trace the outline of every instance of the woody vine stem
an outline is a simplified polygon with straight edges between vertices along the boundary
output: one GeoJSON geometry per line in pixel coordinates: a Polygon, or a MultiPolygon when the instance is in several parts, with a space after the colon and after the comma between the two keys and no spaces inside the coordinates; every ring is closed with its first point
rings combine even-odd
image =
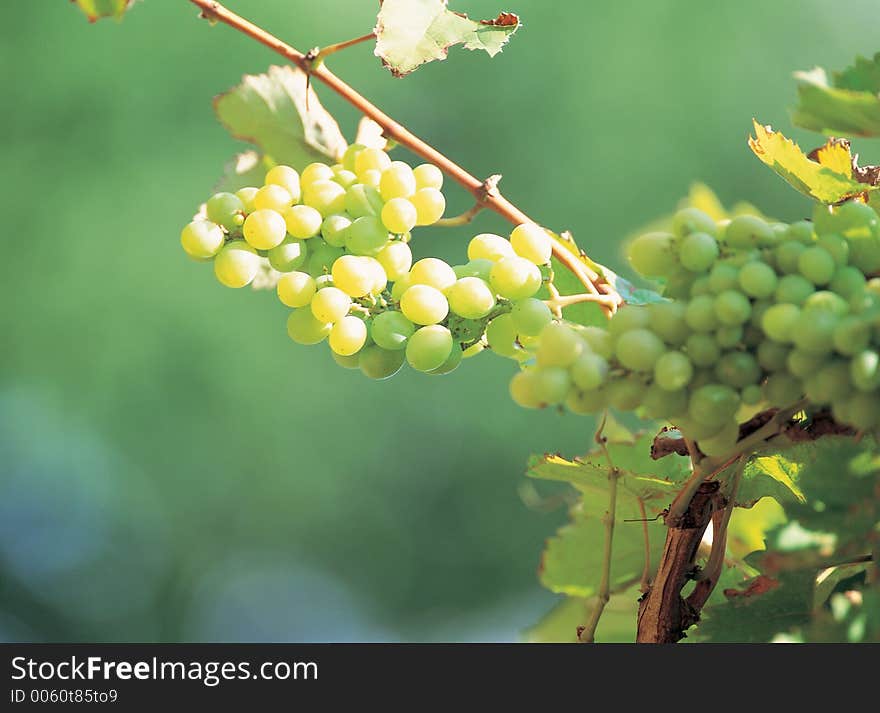
{"type": "MultiPolygon", "coordinates": [[[[471,194],[475,200],[474,214],[485,208],[495,212],[513,225],[535,222],[497,190],[497,180],[480,180],[390,117],[333,73],[320,61],[328,52],[317,51],[305,54],[213,0],[189,0],[202,10],[203,17],[223,23],[264,45],[294,64],[311,77],[321,82],[381,127],[386,137],[405,147],[426,161],[432,163],[471,194]]],[[[596,302],[609,317],[623,300],[609,283],[551,233],[554,255],[584,286],[587,291],[579,300],[596,302]]],[[[333,50],[358,43],[351,41],[332,46],[333,50]]]]}

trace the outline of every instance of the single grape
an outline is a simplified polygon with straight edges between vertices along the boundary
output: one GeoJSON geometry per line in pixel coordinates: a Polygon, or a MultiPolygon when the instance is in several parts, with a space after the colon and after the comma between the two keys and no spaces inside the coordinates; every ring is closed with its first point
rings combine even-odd
{"type": "Polygon", "coordinates": [[[711,294],[710,284],[708,275],[701,275],[692,281],[688,296],[693,297],[702,295],[711,294]]]}
{"type": "Polygon", "coordinates": [[[541,407],[542,403],[538,395],[536,387],[536,380],[534,377],[534,369],[529,369],[516,373],[509,383],[509,389],[511,397],[516,404],[524,408],[528,408],[532,409],[541,407]]]}
{"type": "Polygon", "coordinates": [[[712,335],[705,333],[692,334],[687,340],[685,347],[689,357],[694,364],[701,367],[705,367],[712,366],[720,357],[721,352],[718,344],[712,335]]]}
{"type": "Polygon", "coordinates": [[[725,230],[724,238],[727,245],[734,248],[742,250],[770,245],[775,242],[773,230],[766,222],[757,216],[747,215],[741,215],[733,218],[725,230]]]}
{"type": "Polygon", "coordinates": [[[552,241],[544,229],[534,223],[523,223],[514,228],[511,234],[510,242],[515,253],[537,265],[549,264],[552,254],[552,241]]]}
{"type": "Polygon", "coordinates": [[[784,343],[792,341],[792,333],[799,321],[801,314],[800,308],[791,304],[777,304],[768,308],[763,316],[761,326],[765,334],[775,341],[784,343]]]}
{"type": "Polygon", "coordinates": [[[373,276],[373,280],[370,292],[374,296],[380,294],[387,289],[388,282],[388,278],[384,269],[377,259],[370,257],[364,257],[365,264],[373,276]]]}
{"type": "Polygon", "coordinates": [[[352,301],[350,296],[337,287],[326,287],[317,291],[311,302],[311,310],[317,320],[323,323],[335,323],[342,319],[349,311],[352,301]]]}
{"type": "Polygon", "coordinates": [[[462,274],[456,273],[458,277],[463,277],[467,276],[478,277],[487,282],[489,281],[491,270],[494,265],[493,261],[483,258],[480,258],[471,260],[463,266],[462,274]]]}
{"type": "Polygon", "coordinates": [[[540,366],[547,367],[555,366],[562,367],[569,367],[580,355],[584,351],[585,343],[576,331],[565,325],[557,322],[551,322],[543,328],[539,336],[539,346],[536,354],[537,362],[540,366]]]}
{"type": "Polygon", "coordinates": [[[653,370],[658,360],[665,351],[666,347],[660,338],[647,329],[636,329],[625,332],[618,337],[615,346],[615,355],[617,359],[625,368],[635,371],[648,372],[653,370]]]}
{"type": "Polygon", "coordinates": [[[495,264],[490,273],[490,284],[494,292],[501,296],[511,300],[518,300],[533,296],[540,289],[542,282],[542,277],[539,269],[535,264],[521,257],[505,257],[495,264]]]}
{"type": "Polygon", "coordinates": [[[831,312],[816,310],[803,310],[793,328],[791,334],[791,338],[796,347],[802,350],[817,354],[824,354],[830,352],[833,348],[833,338],[834,332],[840,321],[840,316],[831,312]]]}
{"type": "Polygon", "coordinates": [[[696,389],[691,395],[688,412],[691,420],[711,426],[719,427],[731,420],[739,407],[739,394],[729,386],[717,384],[707,384],[696,389]]]}
{"type": "Polygon", "coordinates": [[[309,305],[316,291],[315,280],[308,274],[301,272],[291,272],[283,275],[278,279],[277,292],[280,301],[288,307],[297,308],[309,305]]]}
{"type": "Polygon", "coordinates": [[[391,166],[392,162],[387,153],[380,149],[372,148],[366,148],[355,155],[354,171],[359,177],[363,177],[366,172],[372,170],[382,172],[391,166]]]}
{"type": "Polygon", "coordinates": [[[870,322],[858,316],[847,316],[842,318],[835,328],[832,341],[836,351],[846,356],[852,356],[869,347],[872,334],[870,322]]]}
{"type": "Polygon", "coordinates": [[[223,232],[217,224],[209,221],[196,220],[190,223],[182,230],[180,239],[183,249],[189,256],[199,260],[211,258],[218,254],[224,245],[225,237],[223,232]]]}
{"type": "Polygon", "coordinates": [[[381,181],[381,171],[376,169],[368,169],[358,176],[359,181],[365,185],[372,187],[378,191],[379,185],[381,181]]]}
{"type": "Polygon", "coordinates": [[[764,397],[770,407],[785,408],[790,406],[797,402],[803,396],[803,385],[801,381],[795,377],[784,372],[778,372],[769,376],[765,382],[763,388],[764,397]]]}
{"type": "Polygon", "coordinates": [[[495,306],[496,301],[494,295],[486,282],[477,277],[466,277],[456,281],[448,290],[447,295],[450,310],[456,314],[467,319],[480,319],[488,315],[495,306]]]}
{"type": "MultiPolygon", "coordinates": [[[[453,339],[449,330],[441,325],[434,324],[417,329],[407,342],[405,352],[408,363],[416,370],[426,372],[439,368],[449,357],[453,347],[453,339]]],[[[433,289],[426,286],[416,286],[428,289],[433,289]]]]}
{"type": "Polygon", "coordinates": [[[295,342],[305,345],[312,345],[320,343],[329,335],[332,325],[328,323],[323,323],[316,319],[311,310],[306,308],[292,310],[288,318],[287,325],[288,336],[295,342]]]}
{"type": "Polygon", "coordinates": [[[208,220],[221,225],[231,232],[242,226],[242,215],[245,209],[245,205],[239,197],[234,194],[226,192],[222,192],[214,195],[207,201],[206,210],[208,220]]]}
{"type": "Polygon", "coordinates": [[[384,204],[377,190],[373,187],[362,184],[356,184],[351,186],[346,190],[345,207],[346,212],[354,219],[366,216],[377,216],[380,214],[384,204]]]}
{"type": "Polygon", "coordinates": [[[853,385],[860,391],[871,392],[876,390],[880,385],[880,355],[877,351],[870,349],[866,349],[853,356],[850,362],[850,377],[853,385]]]}
{"type": "Polygon", "coordinates": [[[254,248],[243,240],[233,240],[226,244],[215,257],[214,264],[215,275],[220,283],[230,288],[241,288],[251,283],[259,270],[260,262],[260,257],[254,248]]]}
{"type": "Polygon", "coordinates": [[[614,347],[612,335],[606,330],[595,326],[588,326],[578,329],[578,333],[584,340],[591,351],[600,356],[606,359],[611,359],[614,347]]]}
{"type": "Polygon", "coordinates": [[[269,184],[264,186],[258,190],[254,197],[253,203],[257,211],[268,210],[274,211],[278,213],[283,213],[293,202],[292,197],[286,189],[280,186],[273,184],[269,184]]]}
{"type": "Polygon", "coordinates": [[[344,168],[338,169],[334,168],[334,174],[333,181],[337,183],[346,189],[357,183],[359,179],[355,173],[344,168]]]}
{"type": "Polygon", "coordinates": [[[718,257],[719,253],[718,243],[712,235],[700,232],[693,232],[686,236],[682,241],[680,249],[680,260],[683,267],[692,272],[701,273],[709,271],[718,257]]]}
{"type": "Polygon", "coordinates": [[[309,255],[307,261],[307,272],[315,277],[325,274],[329,274],[335,261],[343,255],[343,250],[329,245],[318,237],[309,242],[309,255]]]}
{"type": "Polygon", "coordinates": [[[284,240],[287,232],[284,219],[280,214],[273,210],[259,209],[249,215],[245,220],[243,227],[243,234],[246,241],[253,247],[259,250],[268,250],[277,246],[284,240]]]}
{"type": "Polygon", "coordinates": [[[441,170],[432,164],[421,164],[413,169],[413,174],[415,178],[417,189],[430,188],[440,190],[443,184],[443,174],[441,170]]]}
{"type": "Polygon", "coordinates": [[[642,407],[649,418],[664,420],[670,420],[687,414],[688,404],[688,393],[686,389],[675,391],[667,391],[655,383],[647,388],[642,399],[642,407]]]}
{"type": "Polygon", "coordinates": [[[739,286],[746,295],[758,299],[770,297],[777,289],[778,279],[774,270],[764,262],[749,262],[740,269],[738,277],[739,286]]]}
{"type": "Polygon", "coordinates": [[[710,291],[716,295],[729,290],[737,289],[739,285],[739,268],[728,262],[718,262],[713,267],[708,277],[708,284],[710,291]]]}
{"type": "Polygon", "coordinates": [[[647,307],[636,305],[625,305],[615,312],[608,324],[608,331],[610,335],[615,337],[633,329],[645,328],[649,326],[651,322],[651,313],[647,307]]]}
{"type": "Polygon", "coordinates": [[[313,162],[305,167],[301,173],[300,180],[304,194],[310,185],[320,181],[329,181],[335,176],[332,168],[326,164],[321,162],[313,162]]]}
{"type": "MultiPolygon", "coordinates": [[[[329,345],[334,353],[344,356],[352,356],[361,350],[367,341],[367,327],[363,319],[356,316],[349,315],[343,317],[332,326],[329,335],[329,345]]],[[[321,293],[327,291],[322,289],[321,293]]]]}
{"type": "Polygon", "coordinates": [[[744,338],[744,331],[742,326],[734,326],[726,325],[718,328],[714,333],[715,339],[718,345],[723,348],[728,349],[736,347],[744,338]]]}
{"type": "Polygon", "coordinates": [[[405,362],[405,354],[403,350],[391,351],[382,348],[376,345],[370,345],[361,349],[359,362],[360,368],[363,374],[372,379],[379,380],[387,379],[399,372],[405,362]]]}
{"type": "Polygon", "coordinates": [[[841,317],[849,313],[850,309],[848,301],[828,289],[815,292],[807,298],[802,307],[804,312],[808,312],[825,311],[841,317]]]}
{"type": "Polygon", "coordinates": [[[400,301],[401,310],[405,316],[413,322],[420,325],[430,325],[438,323],[445,319],[448,313],[449,307],[446,297],[437,289],[428,285],[417,284],[411,286],[403,295],[400,301]]]}
{"type": "Polygon", "coordinates": [[[395,282],[410,271],[412,264],[412,253],[408,244],[400,241],[394,241],[387,244],[376,256],[376,258],[384,269],[388,279],[395,282]]]}
{"type": "Polygon", "coordinates": [[[345,212],[347,190],[333,180],[320,180],[309,184],[305,184],[303,194],[303,203],[315,209],[325,218],[331,215],[345,212]]]}
{"type": "Polygon", "coordinates": [[[748,352],[733,351],[723,355],[716,365],[715,374],[720,382],[729,386],[739,389],[756,384],[760,381],[762,373],[761,368],[753,355],[748,352]]]}
{"type": "Polygon", "coordinates": [[[274,185],[278,185],[286,189],[293,202],[298,203],[301,199],[301,188],[300,177],[296,170],[288,166],[282,165],[277,165],[267,172],[264,183],[274,185]]]}
{"type": "Polygon", "coordinates": [[[442,193],[436,188],[421,188],[414,194],[407,199],[411,202],[416,211],[416,225],[422,226],[431,225],[440,220],[444,213],[446,208],[446,200],[442,193]]]}
{"type": "Polygon", "coordinates": [[[790,349],[779,342],[771,340],[767,340],[760,343],[757,349],[757,359],[760,366],[766,371],[773,372],[782,370],[786,368],[787,360],[790,349]]]}
{"type": "Polygon", "coordinates": [[[828,233],[821,236],[817,239],[817,246],[826,250],[832,257],[837,266],[840,267],[847,265],[849,254],[849,244],[843,236],[835,233],[828,233]]]}
{"type": "Polygon", "coordinates": [[[836,269],[836,265],[833,257],[828,251],[820,247],[809,247],[804,250],[798,258],[798,271],[807,279],[815,285],[825,285],[829,283],[833,276],[836,269]]]}
{"type": "Polygon", "coordinates": [[[308,249],[305,242],[291,238],[286,238],[281,244],[269,250],[267,257],[272,268],[279,272],[288,273],[299,269],[306,261],[308,254],[308,249]]]}
{"type": "Polygon", "coordinates": [[[715,307],[715,298],[708,295],[702,295],[692,299],[687,305],[685,312],[685,320],[687,325],[693,330],[697,332],[710,332],[715,330],[719,324],[718,318],[715,307]]]}
{"type": "Polygon", "coordinates": [[[808,249],[806,245],[801,242],[783,242],[775,249],[775,261],[778,269],[785,274],[795,274],[799,272],[799,261],[802,254],[808,249]]]}
{"type": "Polygon", "coordinates": [[[704,233],[713,236],[717,235],[717,226],[714,220],[706,213],[696,208],[688,207],[677,212],[673,215],[672,222],[672,232],[679,237],[683,238],[694,233],[704,233]]]}
{"type": "Polygon", "coordinates": [[[404,349],[408,340],[415,331],[415,325],[401,313],[396,311],[386,311],[376,316],[372,322],[371,334],[376,344],[384,349],[393,350],[404,349]]]}
{"type": "Polygon", "coordinates": [[[690,330],[685,321],[686,304],[678,301],[665,301],[648,305],[647,310],[651,329],[668,344],[676,346],[683,344],[689,335],[690,330]]]}
{"type": "Polygon", "coordinates": [[[483,233],[472,238],[468,246],[467,253],[469,260],[485,259],[495,263],[506,257],[516,256],[512,246],[508,240],[498,235],[487,233],[483,233]]]}
{"type": "Polygon", "coordinates": [[[327,217],[323,220],[320,231],[323,239],[330,245],[334,247],[344,247],[352,221],[347,215],[339,214],[335,214],[327,217]]]}
{"type": "Polygon", "coordinates": [[[362,151],[367,148],[364,144],[355,143],[348,146],[343,155],[342,161],[342,165],[345,170],[354,172],[356,167],[355,168],[356,156],[362,151]]]}
{"type": "Polygon", "coordinates": [[[605,381],[609,371],[609,364],[604,358],[591,352],[585,351],[571,364],[570,369],[571,378],[575,385],[582,390],[587,391],[599,388],[605,381]]]}
{"type": "Polygon", "coordinates": [[[400,301],[403,295],[411,286],[409,274],[408,273],[403,275],[397,280],[394,283],[392,287],[391,294],[392,300],[396,302],[400,301]]]}
{"type": "Polygon", "coordinates": [[[605,389],[601,389],[590,391],[582,391],[578,389],[572,389],[569,393],[565,403],[568,409],[575,414],[586,414],[597,413],[606,408],[608,401],[607,392],[605,389]]]}
{"type": "Polygon", "coordinates": [[[382,173],[379,185],[379,190],[383,200],[388,201],[394,198],[406,198],[413,195],[417,189],[414,171],[409,165],[401,161],[393,161],[382,173]]]}
{"type": "Polygon", "coordinates": [[[286,209],[283,215],[283,219],[286,226],[286,231],[295,238],[300,239],[308,239],[313,237],[320,232],[323,220],[321,213],[312,207],[304,205],[295,205],[286,209]]]}
{"type": "Polygon", "coordinates": [[[761,403],[763,399],[762,391],[760,385],[753,384],[745,387],[741,392],[741,400],[744,405],[755,406],[761,403]]]}
{"type": "Polygon", "coordinates": [[[541,300],[534,298],[527,298],[513,303],[511,314],[519,334],[529,336],[538,336],[545,326],[551,322],[552,314],[548,306],[541,300]]]}
{"type": "Polygon", "coordinates": [[[488,345],[495,353],[507,358],[517,358],[522,351],[516,344],[517,332],[515,324],[509,313],[500,315],[487,324],[486,337],[488,345]]]}
{"type": "Polygon", "coordinates": [[[351,297],[360,298],[370,293],[375,282],[375,276],[369,264],[363,257],[351,255],[344,255],[335,261],[331,269],[332,279],[335,286],[340,289],[351,297]]]}
{"type": "Polygon", "coordinates": [[[706,455],[710,457],[722,457],[731,453],[734,449],[739,439],[739,426],[736,420],[732,419],[725,424],[717,434],[709,438],[699,439],[698,444],[701,451],[706,455]]]}
{"type": "Polygon", "coordinates": [[[254,203],[254,199],[259,189],[255,187],[245,187],[238,190],[235,194],[242,202],[244,206],[244,211],[246,215],[256,210],[254,203]]]}
{"type": "Polygon", "coordinates": [[[851,394],[853,388],[850,378],[850,364],[842,360],[835,360],[823,366],[814,374],[809,375],[805,383],[806,396],[815,404],[827,404],[838,398],[845,398],[851,394]]]}
{"type": "Polygon", "coordinates": [[[535,396],[542,406],[556,405],[564,401],[571,387],[571,379],[567,370],[559,367],[537,367],[532,370],[532,386],[535,396]]]}
{"type": "Polygon", "coordinates": [[[331,355],[334,361],[340,366],[345,369],[359,369],[360,365],[360,352],[348,356],[344,356],[336,353],[337,352],[331,350],[331,355]]]}
{"type": "Polygon", "coordinates": [[[643,381],[632,374],[631,376],[613,379],[609,382],[606,388],[609,404],[613,407],[621,411],[633,411],[639,407],[646,392],[646,387],[643,381]]]}
{"type": "Polygon", "coordinates": [[[428,372],[429,375],[445,375],[451,373],[460,366],[464,355],[460,345],[461,344],[453,343],[452,350],[444,363],[440,366],[428,372]]]}
{"type": "Polygon", "coordinates": [[[454,270],[444,261],[437,258],[425,258],[415,262],[410,271],[410,280],[413,285],[421,284],[430,286],[442,292],[449,290],[456,283],[457,279],[454,270]]]}
{"type": "Polygon", "coordinates": [[[366,255],[375,256],[388,244],[389,236],[388,231],[381,221],[374,216],[363,216],[355,220],[349,228],[346,240],[346,246],[349,251],[357,255],[366,255]]]}
{"type": "Polygon", "coordinates": [[[677,351],[670,351],[661,355],[657,360],[654,367],[654,382],[662,389],[666,391],[677,391],[684,388],[691,381],[694,371],[691,361],[687,356],[677,351]]]}
{"type": "Polygon", "coordinates": [[[876,428],[880,420],[880,411],[877,406],[876,395],[860,393],[852,395],[848,400],[846,412],[848,417],[848,422],[857,429],[864,431],[870,431],[876,428]]]}
{"type": "Polygon", "coordinates": [[[813,242],[814,236],[813,223],[805,220],[793,223],[787,227],[784,237],[785,241],[791,241],[809,244],[813,242]]]}
{"type": "Polygon", "coordinates": [[[731,326],[735,326],[744,324],[748,322],[751,315],[752,306],[747,297],[737,290],[728,290],[719,294],[714,301],[714,305],[715,313],[719,321],[723,324],[731,326]]]}
{"type": "Polygon", "coordinates": [[[850,266],[844,266],[837,269],[829,285],[829,289],[847,299],[850,299],[863,292],[866,284],[866,278],[858,268],[850,266]]]}
{"type": "Polygon", "coordinates": [[[797,305],[802,305],[812,293],[816,290],[811,282],[799,274],[788,274],[779,279],[775,293],[775,300],[780,303],[787,303],[797,305]]]}
{"type": "Polygon", "coordinates": [[[408,232],[416,226],[418,218],[416,208],[407,198],[397,197],[390,200],[385,204],[381,212],[381,218],[382,222],[389,232],[397,234],[403,234],[408,232]]]}
{"type": "Polygon", "coordinates": [[[660,277],[669,275],[678,265],[677,246],[675,237],[671,233],[651,232],[640,236],[631,242],[627,249],[627,257],[633,268],[640,274],[647,277],[660,277]]]}

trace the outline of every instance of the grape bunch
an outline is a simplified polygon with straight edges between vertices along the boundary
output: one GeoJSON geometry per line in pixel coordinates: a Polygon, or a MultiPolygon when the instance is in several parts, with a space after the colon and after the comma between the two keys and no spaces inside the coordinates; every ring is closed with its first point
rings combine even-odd
{"type": "Polygon", "coordinates": [[[287,166],[275,166],[267,173],[264,185],[211,196],[203,215],[182,230],[181,241],[186,254],[199,261],[213,261],[215,276],[225,286],[238,288],[251,284],[266,262],[278,274],[277,293],[281,302],[291,309],[287,322],[288,335],[298,344],[313,345],[326,341],[336,362],[378,380],[392,376],[406,363],[418,371],[438,375],[452,372],[466,356],[476,354],[488,345],[510,356],[525,352],[517,342],[517,334],[536,336],[551,319],[550,308],[535,296],[548,276],[552,242],[545,231],[532,223],[516,227],[508,239],[488,232],[474,237],[468,247],[468,262],[454,267],[435,257],[414,261],[409,244],[412,229],[437,222],[445,211],[441,171],[428,163],[413,168],[378,149],[352,145],[337,166],[313,162],[300,173],[287,166]]]}
{"type": "Polygon", "coordinates": [[[533,354],[509,384],[513,399],[525,408],[564,404],[574,413],[594,413],[608,406],[672,422],[708,456],[730,453],[739,436],[739,423],[761,409],[794,407],[804,399],[816,407],[828,407],[837,421],[865,431],[880,426],[880,277],[880,224],[877,213],[863,202],[851,201],[835,207],[817,205],[812,220],[783,225],[748,214],[718,223],[699,210],[687,208],[674,215],[671,232],[651,232],[630,243],[628,258],[637,273],[663,282],[665,301],[641,306],[624,306],[615,313],[605,329],[552,321],[535,338],[519,339],[520,346],[533,354]]]}

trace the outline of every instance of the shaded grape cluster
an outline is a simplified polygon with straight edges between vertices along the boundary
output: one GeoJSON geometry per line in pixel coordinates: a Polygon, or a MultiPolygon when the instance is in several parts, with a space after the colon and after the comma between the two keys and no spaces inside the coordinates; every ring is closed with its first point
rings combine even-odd
{"type": "Polygon", "coordinates": [[[722,455],[732,449],[739,436],[739,423],[761,409],[794,407],[804,399],[816,406],[829,407],[837,421],[866,431],[880,425],[880,281],[880,224],[877,213],[865,203],[853,201],[834,207],[817,205],[812,220],[786,224],[770,222],[750,214],[717,223],[703,212],[689,207],[675,214],[670,232],[652,232],[638,237],[629,246],[628,257],[636,272],[662,282],[665,301],[619,309],[604,329],[553,321],[534,340],[521,344],[535,355],[509,384],[514,401],[528,408],[564,404],[575,413],[594,413],[608,406],[625,411],[641,410],[646,416],[673,422],[708,455],[722,455]]]}

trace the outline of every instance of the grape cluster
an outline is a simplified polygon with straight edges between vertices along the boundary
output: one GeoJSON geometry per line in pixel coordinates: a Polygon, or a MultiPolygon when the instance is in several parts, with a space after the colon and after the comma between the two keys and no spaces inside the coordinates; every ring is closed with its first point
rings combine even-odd
{"type": "Polygon", "coordinates": [[[812,221],[774,224],[751,214],[718,223],[696,208],[683,209],[673,217],[671,232],[651,232],[630,243],[628,260],[641,275],[662,280],[666,301],[619,309],[604,329],[554,321],[543,328],[537,339],[521,345],[535,354],[509,386],[515,402],[530,408],[564,403],[574,413],[592,413],[609,406],[628,411],[641,408],[645,415],[674,423],[708,455],[723,455],[732,449],[739,435],[738,423],[760,409],[792,407],[806,398],[817,407],[830,407],[836,420],[861,430],[880,426],[880,277],[880,225],[877,213],[863,202],[851,201],[836,207],[817,206],[812,221]]]}
{"type": "Polygon", "coordinates": [[[183,248],[193,259],[213,262],[216,277],[223,285],[238,288],[252,283],[266,261],[279,274],[276,291],[281,302],[292,309],[287,320],[287,333],[296,343],[312,345],[328,341],[334,360],[345,368],[357,368],[373,379],[392,377],[407,361],[413,369],[432,374],[447,374],[488,344],[511,356],[523,352],[516,335],[537,335],[552,316],[545,303],[535,297],[549,272],[551,241],[545,230],[529,223],[516,227],[508,238],[486,233],[475,236],[468,245],[468,262],[454,267],[435,257],[414,261],[408,240],[415,226],[432,225],[445,210],[441,171],[428,163],[413,168],[378,149],[352,145],[337,166],[313,162],[300,173],[287,166],[276,166],[267,173],[264,186],[213,195],[206,204],[205,216],[187,225],[180,234],[183,248]]]}

